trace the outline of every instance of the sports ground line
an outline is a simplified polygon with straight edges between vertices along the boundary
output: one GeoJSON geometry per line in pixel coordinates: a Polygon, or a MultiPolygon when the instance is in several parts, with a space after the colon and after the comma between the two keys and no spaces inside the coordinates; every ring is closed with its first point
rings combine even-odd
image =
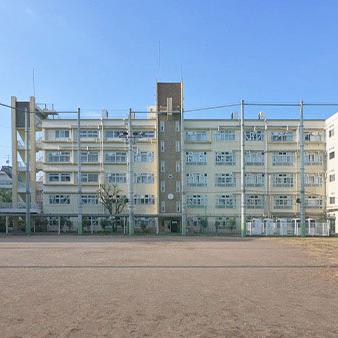
{"type": "Polygon", "coordinates": [[[211,266],[205,265],[1,265],[0,269],[318,269],[337,269],[338,265],[209,265],[211,266]]]}

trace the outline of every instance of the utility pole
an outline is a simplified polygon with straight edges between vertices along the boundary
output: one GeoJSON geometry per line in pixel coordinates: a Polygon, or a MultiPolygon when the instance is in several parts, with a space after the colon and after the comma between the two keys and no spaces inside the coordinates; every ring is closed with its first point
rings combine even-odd
{"type": "Polygon", "coordinates": [[[26,107],[25,109],[25,151],[26,171],[25,175],[26,179],[26,189],[25,193],[26,201],[26,209],[25,226],[26,234],[30,234],[31,232],[31,221],[30,212],[31,206],[30,185],[30,153],[29,155],[30,147],[29,129],[30,117],[30,113],[26,107]]]}
{"type": "Polygon", "coordinates": [[[133,139],[132,128],[132,112],[130,108],[129,110],[128,121],[128,134],[127,138],[128,146],[128,205],[129,231],[129,235],[133,235],[134,233],[134,209],[133,188],[133,154],[132,143],[133,139]]]}
{"type": "Polygon", "coordinates": [[[304,155],[305,157],[304,150],[304,103],[302,100],[300,103],[300,126],[299,130],[300,146],[300,218],[301,236],[305,238],[305,186],[304,159],[304,155]]]}
{"type": "Polygon", "coordinates": [[[83,214],[81,199],[81,147],[80,126],[80,120],[81,116],[80,109],[79,107],[77,110],[77,145],[78,159],[77,157],[78,163],[77,187],[78,199],[78,234],[81,235],[82,233],[82,212],[83,214]]]}
{"type": "Polygon", "coordinates": [[[241,148],[240,155],[241,177],[241,208],[240,217],[241,233],[241,237],[245,237],[246,235],[246,230],[245,209],[245,163],[244,159],[245,153],[244,154],[245,149],[244,136],[245,131],[244,128],[244,102],[243,98],[240,102],[240,112],[241,116],[240,125],[240,135],[241,133],[240,144],[241,148]]]}

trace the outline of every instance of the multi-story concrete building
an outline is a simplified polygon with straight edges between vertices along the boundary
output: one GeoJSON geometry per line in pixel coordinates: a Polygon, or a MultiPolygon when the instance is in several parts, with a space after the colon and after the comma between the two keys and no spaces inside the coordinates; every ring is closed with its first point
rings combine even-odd
{"type": "MultiPolygon", "coordinates": [[[[50,227],[57,224],[60,215],[66,217],[77,217],[79,200],[84,214],[93,225],[99,227],[99,219],[107,213],[98,199],[97,191],[100,184],[109,183],[117,184],[126,196],[133,196],[122,215],[127,217],[131,210],[135,218],[135,226],[152,226],[158,231],[186,232],[186,228],[205,227],[211,231],[232,225],[239,227],[241,170],[240,163],[240,121],[235,113],[230,119],[183,119],[183,83],[157,83],[156,104],[141,116],[131,112],[131,125],[127,119],[109,117],[105,114],[100,118],[81,118],[80,133],[80,155],[78,151],[78,127],[76,118],[58,114],[53,109],[39,108],[32,97],[29,102],[18,102],[14,96],[11,105],[21,110],[12,110],[13,138],[13,207],[25,199],[18,182],[25,182],[24,167],[25,160],[24,107],[30,111],[30,176],[32,205],[49,217],[50,227]],[[42,176],[42,188],[35,183],[42,176]],[[77,167],[80,158],[81,168],[77,167]]],[[[299,120],[293,119],[270,120],[259,114],[258,118],[245,120],[244,140],[245,144],[245,208],[247,218],[258,217],[272,219],[298,219],[300,211],[300,153],[299,120]]],[[[307,218],[324,219],[327,210],[333,219],[337,212],[335,197],[335,170],[338,166],[337,159],[334,154],[336,138],[333,133],[338,120],[336,115],[327,120],[304,120],[305,158],[305,210],[307,218]]],[[[74,218],[74,227],[78,226],[74,218]]]]}

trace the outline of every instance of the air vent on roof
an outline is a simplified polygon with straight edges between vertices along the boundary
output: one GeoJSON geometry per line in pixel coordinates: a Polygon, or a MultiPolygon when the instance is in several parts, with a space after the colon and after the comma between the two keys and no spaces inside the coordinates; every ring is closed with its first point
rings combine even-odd
{"type": "Polygon", "coordinates": [[[260,120],[264,120],[265,118],[265,113],[263,112],[259,112],[258,115],[258,119],[260,120]]]}
{"type": "Polygon", "coordinates": [[[231,119],[234,120],[238,120],[238,112],[232,112],[231,115],[231,119]]]}

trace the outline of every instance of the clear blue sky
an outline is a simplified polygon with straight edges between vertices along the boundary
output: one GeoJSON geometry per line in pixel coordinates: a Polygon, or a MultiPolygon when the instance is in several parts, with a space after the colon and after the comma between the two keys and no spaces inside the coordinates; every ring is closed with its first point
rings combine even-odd
{"type": "MultiPolygon", "coordinates": [[[[33,94],[32,69],[35,68],[37,101],[52,103],[59,109],[89,108],[144,109],[155,100],[155,81],[180,81],[182,73],[185,86],[185,108],[190,108],[236,102],[243,98],[247,100],[274,101],[338,101],[338,23],[338,1],[290,0],[244,1],[211,0],[129,1],[1,0],[0,5],[1,16],[0,93],[1,102],[9,103],[11,94],[23,100],[33,94]],[[159,68],[159,40],[161,48],[159,68]]],[[[1,134],[0,153],[0,165],[10,152],[10,117],[9,110],[1,108],[0,130],[1,134]]],[[[269,108],[263,108],[268,117],[294,117],[298,112],[281,109],[270,112],[269,108]]],[[[316,111],[308,111],[306,117],[324,118],[334,112],[334,108],[322,108],[316,111]]],[[[249,112],[256,115],[258,108],[249,112]]],[[[217,113],[225,115],[225,111],[217,113]]]]}

